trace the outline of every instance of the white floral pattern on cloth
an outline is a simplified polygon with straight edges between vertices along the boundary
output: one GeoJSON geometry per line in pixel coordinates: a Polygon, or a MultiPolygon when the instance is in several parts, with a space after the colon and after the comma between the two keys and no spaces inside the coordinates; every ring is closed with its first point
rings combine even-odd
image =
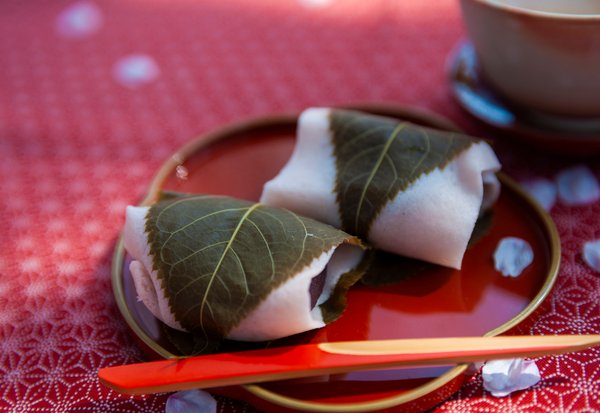
{"type": "Polygon", "coordinates": [[[102,11],[98,5],[90,1],[79,1],[68,6],[58,15],[55,21],[55,29],[58,34],[66,38],[82,38],[90,36],[98,32],[102,27],[104,20],[102,11]]]}
{"type": "Polygon", "coordinates": [[[546,178],[534,178],[520,183],[544,208],[549,212],[556,203],[558,190],[556,183],[546,178]]]}
{"type": "Polygon", "coordinates": [[[166,403],[165,413],[217,413],[217,403],[210,393],[202,390],[194,389],[192,390],[179,391],[169,396],[166,403]]]}
{"type": "Polygon", "coordinates": [[[484,382],[484,388],[496,397],[503,397],[513,392],[526,389],[538,383],[541,379],[540,373],[538,368],[534,361],[521,359],[509,359],[493,360],[489,361],[483,366],[482,375],[484,382]]]}
{"type": "Polygon", "coordinates": [[[561,201],[567,205],[572,206],[581,206],[590,204],[600,199],[600,185],[594,173],[586,165],[579,165],[562,170],[557,174],[556,179],[558,190],[558,195],[561,201]]]}
{"type": "Polygon", "coordinates": [[[116,81],[127,88],[134,89],[151,82],[155,81],[160,76],[160,68],[154,59],[150,56],[143,54],[133,54],[120,59],[114,66],[113,73],[116,81]]]}
{"type": "Polygon", "coordinates": [[[493,255],[495,269],[500,272],[505,276],[515,277],[520,275],[525,268],[533,262],[534,256],[531,245],[526,241],[522,239],[514,237],[505,237],[499,241],[493,255]]]}

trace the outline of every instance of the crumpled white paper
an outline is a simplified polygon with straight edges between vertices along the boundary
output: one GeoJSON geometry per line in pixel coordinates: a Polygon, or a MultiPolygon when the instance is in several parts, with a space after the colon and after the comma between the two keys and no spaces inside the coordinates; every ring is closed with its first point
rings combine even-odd
{"type": "Polygon", "coordinates": [[[558,189],[556,184],[552,181],[545,178],[535,178],[521,183],[524,188],[548,211],[550,211],[556,202],[558,189]]]}
{"type": "Polygon", "coordinates": [[[590,204],[600,199],[600,185],[594,173],[585,165],[579,165],[565,169],[558,173],[556,180],[558,187],[558,194],[561,201],[570,206],[581,206],[590,204]]]}
{"type": "Polygon", "coordinates": [[[306,8],[315,8],[324,7],[332,3],[333,3],[334,0],[298,0],[299,3],[306,8]]]}
{"type": "Polygon", "coordinates": [[[150,56],[143,54],[132,54],[121,59],[113,66],[113,74],[116,81],[127,88],[134,89],[151,82],[155,81],[160,76],[160,68],[154,59],[150,56]]]}
{"type": "Polygon", "coordinates": [[[484,382],[484,388],[496,397],[503,397],[513,392],[526,389],[538,383],[541,379],[540,373],[538,368],[534,361],[521,359],[503,359],[489,361],[483,366],[482,375],[484,382]]]}
{"type": "Polygon", "coordinates": [[[582,256],[584,262],[596,272],[600,274],[600,239],[592,241],[586,242],[583,247],[582,256]]]}
{"type": "Polygon", "coordinates": [[[515,277],[521,274],[526,267],[532,263],[534,256],[531,245],[526,241],[522,239],[514,237],[507,237],[500,240],[493,256],[495,269],[500,272],[505,276],[515,277]]]}
{"type": "Polygon", "coordinates": [[[193,390],[188,390],[180,391],[169,396],[166,403],[166,413],[216,413],[217,405],[216,401],[210,393],[200,390],[195,389],[193,390]]]}
{"type": "Polygon", "coordinates": [[[62,36],[68,38],[82,38],[90,36],[99,31],[103,24],[104,19],[102,11],[96,4],[90,1],[78,1],[65,8],[57,17],[55,23],[55,30],[62,36]]]}

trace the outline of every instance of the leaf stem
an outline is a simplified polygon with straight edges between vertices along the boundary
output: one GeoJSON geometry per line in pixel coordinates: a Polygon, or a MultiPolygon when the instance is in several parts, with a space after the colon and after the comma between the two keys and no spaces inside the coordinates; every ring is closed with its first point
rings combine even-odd
{"type": "Polygon", "coordinates": [[[363,190],[361,194],[357,208],[355,220],[355,231],[358,232],[358,227],[359,221],[360,211],[362,207],[363,200],[365,199],[368,188],[373,180],[381,165],[384,159],[388,152],[391,145],[400,132],[406,125],[406,123],[400,123],[391,134],[388,139],[381,153],[377,162],[372,170],[370,175],[367,181],[363,187],[363,190]]]}

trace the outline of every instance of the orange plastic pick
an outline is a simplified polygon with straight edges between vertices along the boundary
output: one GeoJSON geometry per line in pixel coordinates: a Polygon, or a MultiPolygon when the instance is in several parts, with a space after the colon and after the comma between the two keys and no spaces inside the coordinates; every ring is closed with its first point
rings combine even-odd
{"type": "Polygon", "coordinates": [[[324,343],[209,355],[104,368],[98,372],[99,380],[106,386],[121,393],[130,395],[145,394],[273,381],[327,374],[335,374],[361,370],[370,370],[419,365],[468,363],[493,359],[535,357],[570,352],[600,345],[600,335],[561,335],[557,336],[517,336],[410,339],[324,343]]]}

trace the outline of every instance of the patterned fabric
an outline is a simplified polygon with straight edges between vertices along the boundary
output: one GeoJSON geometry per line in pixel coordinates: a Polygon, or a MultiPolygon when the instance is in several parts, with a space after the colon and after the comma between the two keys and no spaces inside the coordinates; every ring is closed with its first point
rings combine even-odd
{"type": "MultiPolygon", "coordinates": [[[[495,148],[506,172],[518,180],[553,179],[556,171],[584,163],[598,177],[600,165],[597,159],[573,159],[529,149],[474,122],[452,101],[446,82],[445,61],[454,44],[464,35],[456,0],[193,0],[98,0],[76,4],[68,0],[3,0],[0,4],[0,402],[0,410],[8,412],[164,412],[167,395],[127,397],[108,390],[97,381],[98,368],[147,360],[128,335],[114,301],[110,280],[111,253],[124,221],[125,206],[139,201],[157,168],[172,152],[202,132],[249,116],[350,102],[385,101],[430,109],[450,118],[472,134],[495,140],[495,148]]],[[[600,412],[600,353],[596,348],[572,354],[538,359],[542,380],[531,389],[496,399],[484,390],[480,374],[434,411],[441,412],[538,411],[600,412]]],[[[551,211],[562,239],[562,266],[550,309],[532,330],[531,334],[600,334],[600,282],[597,274],[583,263],[580,251],[585,243],[600,237],[600,202],[570,207],[559,200],[551,211]]],[[[241,402],[218,397],[218,412],[252,413],[257,410],[241,402]]]]}

